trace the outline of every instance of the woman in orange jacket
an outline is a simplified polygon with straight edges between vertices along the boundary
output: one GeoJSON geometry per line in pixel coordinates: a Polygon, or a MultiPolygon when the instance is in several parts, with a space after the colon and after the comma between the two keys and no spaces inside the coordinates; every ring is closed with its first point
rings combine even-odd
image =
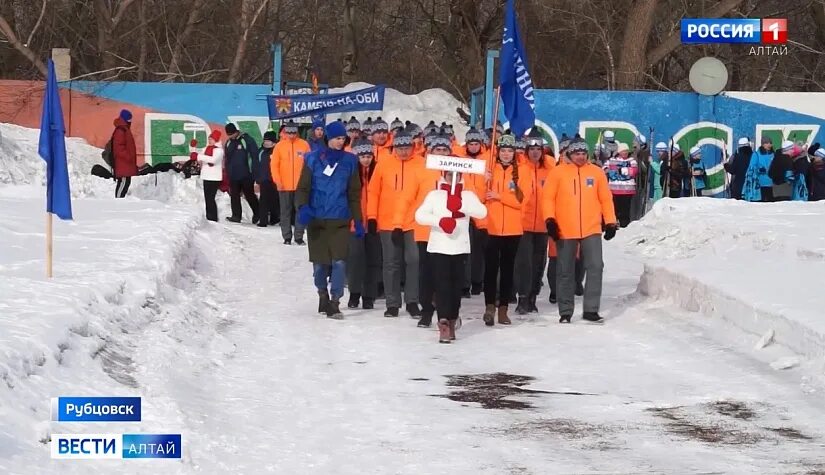
{"type": "Polygon", "coordinates": [[[518,294],[518,304],[515,312],[520,315],[525,315],[532,312],[538,312],[536,299],[541,287],[547,256],[548,237],[546,231],[546,227],[541,209],[541,202],[542,188],[548,175],[555,166],[555,160],[551,157],[544,155],[544,140],[538,128],[534,127],[525,141],[526,149],[525,161],[520,166],[520,175],[532,175],[532,188],[529,200],[524,203],[523,223],[524,233],[520,241],[516,261],[516,268],[515,283],[518,294]]]}
{"type": "MultiPolygon", "coordinates": [[[[348,308],[358,308],[359,303],[363,309],[373,309],[378,292],[378,284],[381,278],[381,244],[377,233],[367,232],[361,240],[354,234],[351,239],[346,269],[349,295],[348,308]]],[[[361,205],[362,211],[368,209],[369,196],[368,191],[369,184],[376,166],[371,142],[365,139],[358,139],[352,143],[352,152],[358,157],[359,165],[358,169],[361,182],[361,205]]],[[[367,229],[367,217],[364,213],[363,224],[367,229]]],[[[351,230],[355,230],[353,222],[351,230]]]]}
{"type": "Polygon", "coordinates": [[[599,166],[588,163],[588,145],[581,139],[571,141],[567,151],[573,165],[562,166],[547,179],[543,194],[543,211],[548,235],[556,242],[558,254],[558,299],[560,323],[569,323],[574,312],[575,274],[575,261],[577,251],[581,254],[587,278],[584,290],[584,319],[598,324],[603,321],[599,313],[603,267],[601,234],[604,226],[604,239],[609,240],[615,236],[617,223],[613,201],[606,176],[599,166]]]}
{"type": "Polygon", "coordinates": [[[513,135],[503,135],[498,142],[497,159],[488,173],[488,181],[484,198],[487,209],[487,229],[489,236],[485,256],[485,275],[484,284],[485,304],[484,321],[487,326],[493,326],[497,307],[499,324],[511,324],[508,314],[508,301],[512,291],[515,259],[520,239],[523,233],[523,203],[529,201],[532,188],[532,175],[521,176],[515,157],[516,141],[513,135]],[[500,279],[500,289],[497,283],[500,279]]]}

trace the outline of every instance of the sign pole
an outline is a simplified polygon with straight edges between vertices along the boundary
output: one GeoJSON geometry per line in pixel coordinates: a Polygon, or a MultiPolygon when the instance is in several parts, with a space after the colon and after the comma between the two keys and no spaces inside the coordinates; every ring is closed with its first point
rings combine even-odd
{"type": "MultiPolygon", "coordinates": [[[[488,171],[491,171],[495,160],[494,153],[496,146],[496,138],[498,118],[498,114],[500,98],[500,86],[496,87],[495,101],[493,111],[492,129],[490,143],[490,151],[488,161],[488,171]]],[[[487,180],[487,184],[489,185],[490,179],[488,176],[487,180]]]]}
{"type": "Polygon", "coordinates": [[[46,214],[47,221],[46,224],[46,270],[47,278],[51,279],[53,276],[53,214],[48,212],[46,214]]]}

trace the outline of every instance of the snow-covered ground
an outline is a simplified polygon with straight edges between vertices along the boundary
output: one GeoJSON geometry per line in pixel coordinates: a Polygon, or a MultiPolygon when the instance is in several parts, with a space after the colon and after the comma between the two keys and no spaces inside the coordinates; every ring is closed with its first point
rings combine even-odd
{"type": "Polygon", "coordinates": [[[75,222],[57,222],[55,280],[43,280],[42,171],[36,151],[36,132],[0,125],[0,176],[5,184],[11,167],[25,170],[12,184],[0,187],[0,473],[304,473],[466,473],[470,474],[621,473],[816,473],[825,469],[823,374],[816,306],[824,252],[820,228],[825,209],[815,204],[750,205],[705,199],[660,202],[646,219],[620,232],[618,239],[607,243],[603,326],[557,324],[555,309],[542,293],[539,316],[515,319],[513,326],[488,328],[480,321],[481,299],[464,300],[464,326],[455,345],[438,345],[435,329],[418,329],[411,318],[386,319],[377,311],[345,310],[346,320],[334,321],[318,316],[305,248],[282,246],[278,229],[204,222],[197,181],[176,178],[153,196],[154,179],[136,189],[137,198],[110,200],[111,183],[83,175],[100,152],[71,140],[69,156],[85,162],[75,170],[75,222]],[[62,461],[49,459],[47,436],[57,432],[183,433],[184,457],[180,460],[62,461]],[[141,395],[144,420],[139,423],[81,424],[49,423],[49,398],[63,395],[141,395]],[[773,329],[775,342],[755,347],[758,339],[773,329]],[[774,369],[788,360],[796,364],[787,370],[774,369]]]}

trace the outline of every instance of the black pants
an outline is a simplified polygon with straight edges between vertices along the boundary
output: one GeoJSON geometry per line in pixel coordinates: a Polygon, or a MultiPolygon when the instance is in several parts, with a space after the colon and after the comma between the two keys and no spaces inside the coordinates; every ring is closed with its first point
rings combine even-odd
{"type": "Polygon", "coordinates": [[[265,180],[260,186],[260,196],[258,214],[260,220],[258,224],[262,226],[273,225],[280,223],[280,211],[279,196],[275,186],[270,180],[265,180]]]}
{"type": "Polygon", "coordinates": [[[207,220],[217,222],[218,220],[218,214],[216,200],[216,196],[221,183],[220,181],[208,181],[204,180],[203,183],[204,199],[205,203],[206,215],[207,220]]]}
{"type": "Polygon", "coordinates": [[[485,305],[496,304],[497,290],[500,290],[501,300],[500,305],[507,305],[508,298],[513,292],[513,281],[515,260],[521,236],[497,236],[489,235],[486,250],[484,287],[485,305]],[[500,289],[497,289],[497,281],[500,273],[500,289]]]}
{"type": "MultiPolygon", "coordinates": [[[[479,285],[484,282],[484,268],[486,253],[486,245],[488,238],[486,230],[478,230],[472,221],[470,227],[471,253],[466,259],[469,261],[469,283],[479,285]]],[[[466,287],[466,279],[465,284],[466,287]]]]}
{"type": "MultiPolygon", "coordinates": [[[[434,286],[434,279],[437,274],[434,272],[432,259],[435,255],[427,252],[427,242],[417,242],[419,253],[419,301],[422,307],[422,312],[429,314],[435,312],[435,306],[433,305],[435,289],[434,286]]],[[[462,261],[461,271],[459,280],[461,284],[459,287],[463,287],[463,266],[464,262],[462,261]]]]}
{"type": "Polygon", "coordinates": [[[115,197],[118,198],[125,198],[131,183],[131,177],[125,177],[121,178],[117,178],[116,184],[115,197]]]}
{"type": "Polygon", "coordinates": [[[360,294],[363,298],[375,300],[378,294],[378,283],[381,273],[381,262],[380,258],[381,246],[380,240],[377,234],[367,234],[361,239],[352,236],[350,243],[349,255],[346,266],[348,287],[350,294],[360,294]]]}
{"type": "Polygon", "coordinates": [[[431,264],[434,280],[436,306],[439,319],[455,320],[458,318],[461,303],[464,272],[465,255],[429,254],[428,260],[431,264]]]}
{"type": "Polygon", "coordinates": [[[767,187],[762,187],[760,188],[761,196],[761,202],[774,202],[773,189],[772,185],[767,187]]]}
{"type": "Polygon", "coordinates": [[[545,233],[525,232],[520,241],[518,252],[516,257],[515,280],[515,284],[518,295],[522,297],[527,297],[531,295],[538,295],[540,291],[546,260],[547,262],[548,235],[545,233]]]}
{"type": "Polygon", "coordinates": [[[631,220],[631,206],[633,198],[633,195],[614,195],[613,198],[616,216],[620,226],[623,228],[629,225],[631,220]]]}
{"type": "Polygon", "coordinates": [[[254,181],[250,178],[242,181],[230,181],[230,187],[231,209],[233,218],[241,219],[242,215],[241,194],[242,192],[253,213],[253,217],[257,215],[257,211],[259,208],[259,204],[258,199],[254,192],[254,181]]]}

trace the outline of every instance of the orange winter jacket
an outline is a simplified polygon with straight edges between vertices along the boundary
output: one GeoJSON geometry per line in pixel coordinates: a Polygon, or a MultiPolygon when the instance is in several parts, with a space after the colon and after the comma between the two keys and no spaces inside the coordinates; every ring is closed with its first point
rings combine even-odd
{"type": "Polygon", "coordinates": [[[270,167],[273,180],[279,191],[295,191],[304,165],[304,156],[309,153],[310,149],[308,142],[297,137],[293,139],[285,138],[277,143],[274,148],[271,158],[270,167]]]}
{"type": "Polygon", "coordinates": [[[403,162],[393,154],[383,159],[378,161],[368,188],[368,202],[367,215],[368,219],[376,219],[379,231],[392,231],[395,227],[400,227],[405,230],[411,230],[414,222],[396,222],[396,211],[401,195],[404,191],[414,187],[418,169],[424,167],[424,158],[414,155],[403,162]]]}
{"type": "Polygon", "coordinates": [[[411,223],[411,228],[414,232],[414,238],[416,242],[427,242],[429,239],[430,227],[421,225],[416,222],[414,217],[415,213],[422,203],[429,192],[438,188],[438,183],[441,176],[441,172],[437,170],[427,169],[422,159],[421,165],[414,172],[414,178],[412,186],[404,189],[399,197],[394,220],[395,223],[405,223],[399,227],[407,231],[407,223],[411,223]]]}
{"type": "Polygon", "coordinates": [[[556,218],[562,239],[582,239],[602,232],[602,220],[606,224],[617,223],[612,194],[609,189],[606,176],[600,167],[588,163],[581,167],[572,164],[557,167],[547,178],[543,192],[543,219],[556,218]]]}
{"type": "Polygon", "coordinates": [[[374,154],[374,158],[376,162],[380,162],[384,158],[392,156],[393,152],[392,143],[392,138],[390,137],[384,145],[378,145],[374,144],[373,147],[374,154]]]}
{"type": "Polygon", "coordinates": [[[543,166],[538,166],[528,159],[524,163],[519,165],[519,176],[528,174],[532,175],[532,189],[530,193],[530,199],[523,203],[523,228],[525,232],[546,232],[545,220],[541,209],[542,205],[543,191],[543,187],[549,174],[555,167],[555,162],[552,157],[545,155],[543,158],[543,166]]]}
{"type": "Polygon", "coordinates": [[[519,179],[517,185],[513,184],[513,175],[514,165],[510,165],[505,169],[497,160],[492,170],[492,178],[487,185],[485,180],[484,197],[488,211],[486,229],[491,236],[514,236],[523,234],[523,203],[529,202],[531,195],[533,176],[519,168],[519,179]],[[486,194],[489,190],[499,194],[499,199],[486,199],[486,194]],[[517,199],[515,191],[515,185],[521,190],[523,195],[522,202],[517,199]]]}

